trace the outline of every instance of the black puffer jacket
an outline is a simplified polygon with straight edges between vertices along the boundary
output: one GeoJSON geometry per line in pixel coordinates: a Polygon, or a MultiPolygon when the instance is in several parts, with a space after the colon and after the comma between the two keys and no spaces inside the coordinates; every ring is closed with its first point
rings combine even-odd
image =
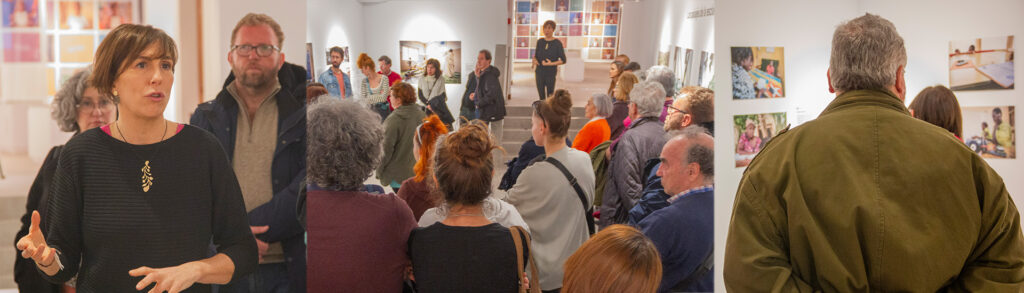
{"type": "Polygon", "coordinates": [[[475,94],[475,99],[476,107],[480,112],[479,120],[487,121],[498,121],[503,119],[506,115],[505,102],[499,78],[500,74],[500,70],[493,66],[489,66],[483,70],[478,78],[475,94]]]}

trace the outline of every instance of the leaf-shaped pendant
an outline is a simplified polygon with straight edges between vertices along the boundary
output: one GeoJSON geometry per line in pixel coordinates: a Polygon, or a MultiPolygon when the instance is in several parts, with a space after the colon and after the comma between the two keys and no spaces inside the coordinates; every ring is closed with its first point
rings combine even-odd
{"type": "Polygon", "coordinates": [[[142,179],[142,188],[144,192],[148,192],[148,191],[153,184],[153,177],[151,173],[151,168],[149,165],[149,161],[147,160],[141,170],[142,174],[141,181],[142,179]]]}

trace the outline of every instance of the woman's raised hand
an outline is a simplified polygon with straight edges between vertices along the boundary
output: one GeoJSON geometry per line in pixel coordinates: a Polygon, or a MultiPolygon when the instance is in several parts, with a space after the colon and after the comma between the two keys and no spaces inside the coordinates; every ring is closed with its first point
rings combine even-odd
{"type": "Polygon", "coordinates": [[[22,257],[33,259],[39,267],[45,271],[51,275],[55,274],[57,269],[48,270],[53,264],[55,260],[56,251],[48,246],[45,241],[43,234],[39,227],[40,217],[38,211],[33,211],[31,217],[31,223],[29,233],[17,241],[16,248],[21,251],[22,257]],[[50,274],[51,270],[53,274],[50,274]]]}

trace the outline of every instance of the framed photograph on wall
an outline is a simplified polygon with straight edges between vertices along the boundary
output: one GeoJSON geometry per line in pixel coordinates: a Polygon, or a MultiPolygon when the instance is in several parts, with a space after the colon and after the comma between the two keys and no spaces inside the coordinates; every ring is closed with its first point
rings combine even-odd
{"type": "Polygon", "coordinates": [[[1015,106],[981,106],[979,107],[963,107],[962,111],[964,144],[984,158],[1009,159],[1016,159],[1015,106]]]}
{"type": "Polygon", "coordinates": [[[40,11],[39,6],[42,4],[37,0],[5,0],[0,3],[2,7],[0,18],[2,21],[2,27],[7,28],[24,28],[39,27],[40,17],[40,11]]]}
{"type": "Polygon", "coordinates": [[[735,152],[735,167],[743,167],[747,166],[763,147],[783,129],[787,126],[787,118],[785,112],[777,112],[775,113],[766,113],[743,115],[737,115],[733,117],[734,135],[736,143],[734,148],[735,152]]]}
{"type": "Polygon", "coordinates": [[[440,64],[441,75],[446,84],[460,84],[462,73],[462,54],[461,41],[432,41],[428,42],[414,41],[399,41],[400,49],[399,71],[402,76],[403,80],[416,87],[420,78],[426,73],[426,61],[432,58],[437,60],[440,64]]]}
{"type": "MultiPolygon", "coordinates": [[[[784,72],[784,52],[783,47],[731,47],[731,65],[733,92],[733,99],[784,98],[784,72]]],[[[704,52],[702,52],[701,78],[703,82],[705,64],[704,52]]]]}
{"type": "Polygon", "coordinates": [[[949,71],[950,89],[956,91],[981,90],[997,90],[1014,89],[1015,84],[1014,73],[1014,49],[1013,44],[1014,36],[979,38],[961,41],[951,41],[949,47],[949,71]]]}

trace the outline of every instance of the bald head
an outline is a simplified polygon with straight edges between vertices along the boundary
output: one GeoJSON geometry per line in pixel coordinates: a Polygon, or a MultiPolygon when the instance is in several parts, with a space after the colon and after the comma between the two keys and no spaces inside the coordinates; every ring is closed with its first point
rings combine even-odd
{"type": "Polygon", "coordinates": [[[713,139],[703,127],[693,126],[682,130],[669,133],[670,138],[663,148],[660,156],[661,162],[657,175],[662,176],[662,184],[667,194],[674,195],[698,187],[713,184],[714,170],[713,139]]]}

